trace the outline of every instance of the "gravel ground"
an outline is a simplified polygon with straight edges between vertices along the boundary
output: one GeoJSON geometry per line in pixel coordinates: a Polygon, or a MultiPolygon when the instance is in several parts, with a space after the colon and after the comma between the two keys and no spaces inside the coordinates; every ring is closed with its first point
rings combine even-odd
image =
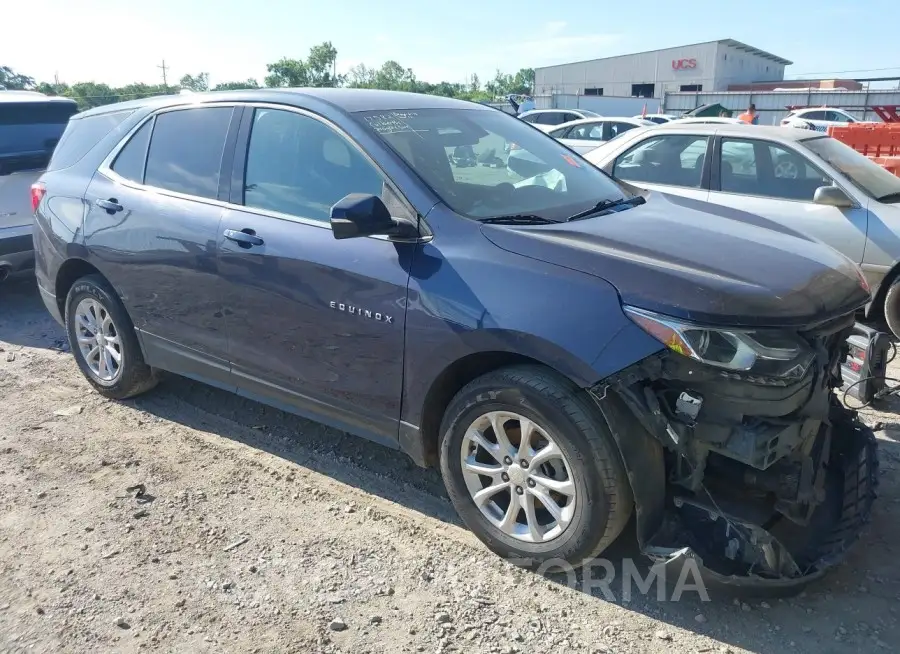
{"type": "MultiPolygon", "coordinates": [[[[488,552],[456,519],[436,472],[418,469],[401,454],[191,381],[170,376],[151,394],[130,402],[109,402],[91,391],[68,354],[63,331],[46,314],[30,279],[0,285],[0,602],[0,651],[330,652],[805,652],[816,653],[900,651],[900,569],[898,565],[900,426],[896,412],[865,414],[868,422],[881,421],[882,481],[872,524],[845,564],[797,598],[764,602],[703,601],[689,591],[677,602],[636,594],[628,602],[616,580],[610,585],[615,597],[514,568],[488,552]]],[[[638,556],[631,529],[606,555],[620,574],[625,559],[638,556]]]]}

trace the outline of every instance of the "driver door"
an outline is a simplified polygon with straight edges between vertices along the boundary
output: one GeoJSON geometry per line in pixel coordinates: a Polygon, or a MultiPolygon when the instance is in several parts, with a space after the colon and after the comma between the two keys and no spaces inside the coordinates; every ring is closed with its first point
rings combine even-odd
{"type": "Polygon", "coordinates": [[[713,169],[709,201],[715,203],[754,213],[821,240],[844,254],[857,263],[862,262],[866,242],[867,222],[867,210],[863,207],[841,208],[816,204],[812,199],[818,187],[836,183],[802,153],[777,142],[758,139],[720,137],[716,149],[716,165],[713,169]]]}

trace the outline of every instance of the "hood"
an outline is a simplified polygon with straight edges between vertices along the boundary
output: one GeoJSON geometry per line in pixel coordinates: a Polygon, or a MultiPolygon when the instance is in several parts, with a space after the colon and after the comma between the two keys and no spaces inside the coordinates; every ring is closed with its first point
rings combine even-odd
{"type": "Polygon", "coordinates": [[[797,327],[806,326],[854,311],[871,299],[858,267],[843,255],[820,242],[757,215],[696,200],[654,192],[646,195],[647,203],[633,208],[569,223],[536,227],[483,226],[483,234],[498,247],[525,256],[597,276],[616,286],[623,303],[693,321],[716,325],[756,327],[797,327]]]}

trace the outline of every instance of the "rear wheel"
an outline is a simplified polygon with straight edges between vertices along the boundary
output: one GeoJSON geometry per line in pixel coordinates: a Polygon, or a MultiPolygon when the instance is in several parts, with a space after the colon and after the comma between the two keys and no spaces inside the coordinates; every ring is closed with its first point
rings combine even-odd
{"type": "Polygon", "coordinates": [[[71,349],[81,371],[99,393],[113,399],[123,399],[143,393],[156,385],[157,380],[153,370],[144,362],[132,323],[123,305],[103,278],[97,275],[89,275],[76,281],[69,291],[66,302],[65,322],[71,349]]]}
{"type": "Polygon", "coordinates": [[[550,371],[539,367],[515,367],[489,373],[465,386],[450,403],[442,423],[441,471],[452,502],[466,525],[494,552],[528,568],[552,560],[563,560],[575,566],[602,552],[620,534],[630,516],[634,501],[617,448],[600,415],[582,391],[550,371]]]}

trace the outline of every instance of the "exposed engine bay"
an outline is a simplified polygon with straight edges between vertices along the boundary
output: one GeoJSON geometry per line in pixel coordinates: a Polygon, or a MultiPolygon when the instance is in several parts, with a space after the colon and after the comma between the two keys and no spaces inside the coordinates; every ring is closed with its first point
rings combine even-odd
{"type": "Polygon", "coordinates": [[[675,336],[660,333],[660,319],[649,313],[651,322],[643,327],[666,342],[668,349],[602,382],[591,391],[611,427],[623,455],[635,495],[639,541],[644,553],[663,565],[675,567],[690,556],[697,563],[707,585],[773,594],[788,593],[810,582],[838,561],[869,518],[877,484],[877,448],[873,432],[839,402],[833,390],[841,387],[841,363],[847,356],[846,340],[854,328],[852,315],[808,328],[790,336],[742,334],[722,340],[717,331],[676,325],[675,336]],[[752,360],[745,356],[740,370],[729,369],[730,362],[739,360],[743,341],[766,355],[752,360]],[[694,352],[716,360],[710,365],[694,352]],[[724,345],[714,348],[717,337],[724,345]]]}

